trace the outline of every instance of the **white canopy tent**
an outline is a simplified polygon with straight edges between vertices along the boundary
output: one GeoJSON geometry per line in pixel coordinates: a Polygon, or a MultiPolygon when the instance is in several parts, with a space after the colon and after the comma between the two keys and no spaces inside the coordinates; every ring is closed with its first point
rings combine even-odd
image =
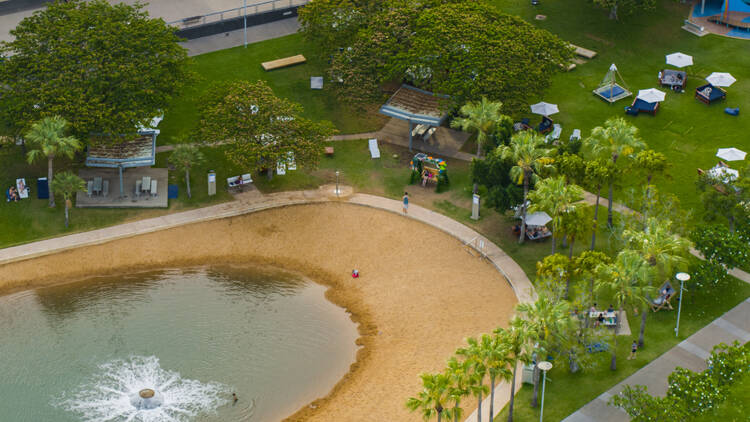
{"type": "Polygon", "coordinates": [[[526,219],[525,221],[526,225],[533,226],[541,226],[545,225],[553,219],[544,211],[532,213],[526,215],[526,219]]]}

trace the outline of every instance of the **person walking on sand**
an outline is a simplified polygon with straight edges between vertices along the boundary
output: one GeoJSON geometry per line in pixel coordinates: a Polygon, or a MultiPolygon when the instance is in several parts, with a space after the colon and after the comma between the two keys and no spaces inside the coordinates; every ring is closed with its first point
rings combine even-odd
{"type": "Polygon", "coordinates": [[[235,404],[238,400],[238,398],[236,394],[237,393],[232,393],[233,404],[234,402],[235,404]]]}
{"type": "Polygon", "coordinates": [[[404,192],[403,201],[403,213],[406,214],[408,213],[409,201],[409,199],[408,192],[404,192]]]}
{"type": "Polygon", "coordinates": [[[631,360],[632,360],[636,358],[636,354],[638,346],[636,341],[633,341],[632,345],[631,346],[631,352],[628,358],[626,359],[631,360]]]}

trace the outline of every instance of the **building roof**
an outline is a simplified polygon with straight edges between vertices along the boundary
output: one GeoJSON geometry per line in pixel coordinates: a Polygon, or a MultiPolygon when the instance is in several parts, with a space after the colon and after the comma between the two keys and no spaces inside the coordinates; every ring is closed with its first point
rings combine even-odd
{"type": "Polygon", "coordinates": [[[420,124],[427,124],[433,126],[438,126],[444,121],[448,113],[444,111],[444,107],[441,103],[441,99],[445,99],[449,97],[422,90],[408,85],[402,85],[380,109],[380,113],[396,118],[409,121],[420,124]]]}
{"type": "Polygon", "coordinates": [[[144,130],[138,132],[138,137],[132,140],[112,144],[102,143],[94,144],[89,146],[86,161],[86,166],[93,167],[137,167],[154,165],[155,161],[155,148],[157,131],[153,130],[144,130]]]}

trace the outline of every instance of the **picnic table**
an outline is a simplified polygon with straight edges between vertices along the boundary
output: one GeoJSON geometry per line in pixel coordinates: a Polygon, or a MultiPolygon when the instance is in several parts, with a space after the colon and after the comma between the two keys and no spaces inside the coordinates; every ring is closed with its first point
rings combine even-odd
{"type": "Polygon", "coordinates": [[[617,319],[616,312],[600,311],[589,311],[589,318],[593,320],[597,320],[600,315],[604,318],[603,325],[608,326],[615,326],[617,323],[617,319]]]}

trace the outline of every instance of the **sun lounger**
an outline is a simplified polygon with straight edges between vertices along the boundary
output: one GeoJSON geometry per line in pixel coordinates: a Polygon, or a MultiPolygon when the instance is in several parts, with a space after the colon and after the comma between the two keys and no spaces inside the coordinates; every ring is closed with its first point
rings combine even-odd
{"type": "Polygon", "coordinates": [[[89,180],[88,182],[87,180],[87,196],[90,197],[93,195],[93,188],[94,182],[93,180],[89,180]]]}
{"type": "Polygon", "coordinates": [[[314,76],[310,78],[311,89],[315,89],[319,90],[323,89],[323,84],[324,82],[323,77],[316,77],[314,76]]]}
{"type": "Polygon", "coordinates": [[[379,159],[381,155],[380,156],[380,151],[378,146],[377,139],[373,138],[369,140],[369,149],[371,154],[371,158],[375,159],[379,159]]]}
{"type": "Polygon", "coordinates": [[[246,173],[248,174],[244,174],[241,176],[242,184],[251,184],[253,181],[250,173],[246,173]]]}
{"type": "Polygon", "coordinates": [[[286,163],[283,161],[278,161],[277,163],[277,167],[276,171],[277,175],[285,175],[286,173],[286,163]]]}
{"type": "Polygon", "coordinates": [[[93,184],[93,194],[96,195],[101,194],[102,190],[102,178],[100,177],[94,177],[93,184]]]}
{"type": "Polygon", "coordinates": [[[141,186],[142,190],[144,193],[148,193],[150,191],[151,185],[151,177],[147,176],[142,177],[142,182],[141,186]]]}
{"type": "Polygon", "coordinates": [[[676,292],[670,283],[667,281],[659,288],[659,296],[654,299],[648,298],[650,303],[649,304],[653,312],[657,312],[664,308],[671,310],[674,310],[669,301],[674,297],[676,292]]]}
{"type": "Polygon", "coordinates": [[[293,171],[297,169],[295,157],[293,152],[289,151],[287,154],[287,158],[286,163],[287,170],[293,171]]]}
{"type": "Polygon", "coordinates": [[[574,129],[572,134],[569,139],[571,141],[576,141],[581,139],[581,133],[580,129],[574,129]]]}
{"type": "Polygon", "coordinates": [[[158,184],[156,179],[152,179],[151,181],[150,188],[150,193],[152,197],[154,197],[158,195],[157,186],[158,184]]]}
{"type": "Polygon", "coordinates": [[[20,178],[16,179],[16,186],[18,193],[19,198],[22,199],[27,199],[29,196],[29,189],[27,185],[26,184],[25,178],[20,178]]]}
{"type": "Polygon", "coordinates": [[[103,180],[102,185],[102,195],[103,197],[107,197],[109,193],[109,180],[103,180]]]}
{"type": "Polygon", "coordinates": [[[135,190],[135,196],[136,198],[140,197],[141,192],[142,188],[142,179],[138,179],[137,181],[136,179],[135,190]]]}
{"type": "Polygon", "coordinates": [[[556,123],[553,125],[553,129],[551,133],[547,135],[545,139],[548,144],[553,142],[559,140],[562,130],[562,126],[556,123]]]}
{"type": "Polygon", "coordinates": [[[423,141],[426,141],[430,139],[432,135],[436,132],[437,128],[438,127],[432,127],[426,131],[422,138],[423,138],[423,141]]]}

